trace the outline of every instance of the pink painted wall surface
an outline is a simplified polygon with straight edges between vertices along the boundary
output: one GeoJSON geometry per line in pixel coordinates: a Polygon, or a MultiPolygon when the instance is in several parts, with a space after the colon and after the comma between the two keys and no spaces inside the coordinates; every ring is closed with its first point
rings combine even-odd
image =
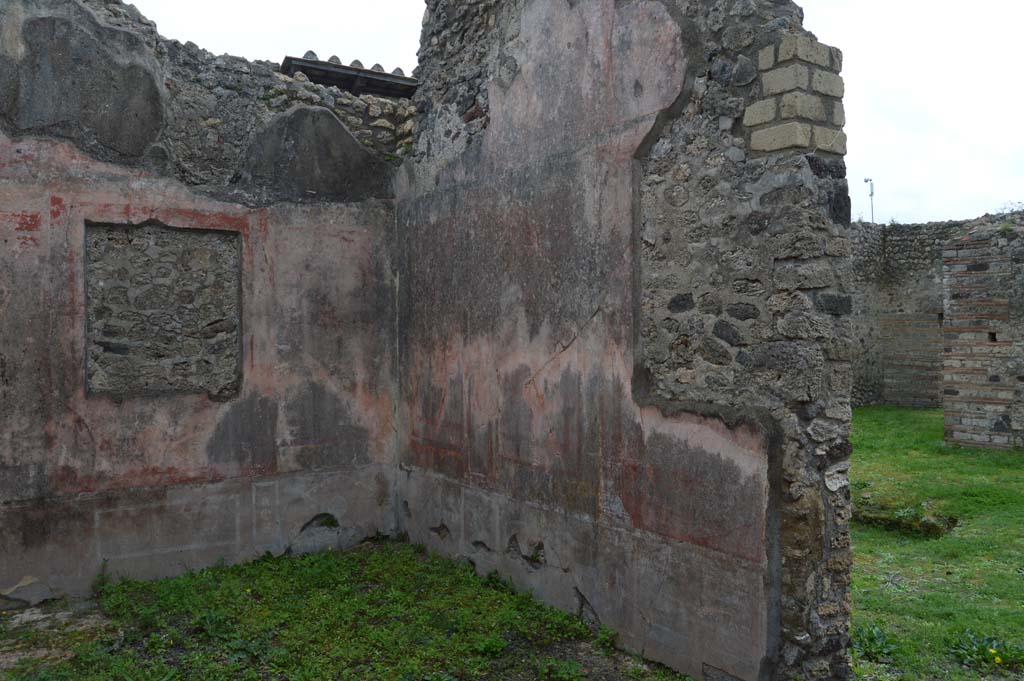
{"type": "Polygon", "coordinates": [[[92,161],[66,144],[47,141],[13,141],[0,135],[0,473],[6,482],[0,489],[0,593],[29,577],[72,595],[84,595],[103,561],[138,576],[156,575],[286,548],[295,541],[306,522],[319,513],[332,513],[342,525],[335,538],[341,543],[393,528],[395,445],[391,367],[388,357],[392,305],[383,237],[392,230],[393,212],[388,201],[372,201],[354,205],[288,205],[253,210],[200,197],[175,182],[92,161]],[[239,233],[242,244],[242,390],[236,399],[218,403],[203,395],[114,398],[87,394],[85,383],[84,233],[86,221],[116,224],[160,223],[179,229],[214,229],[239,233]]]}

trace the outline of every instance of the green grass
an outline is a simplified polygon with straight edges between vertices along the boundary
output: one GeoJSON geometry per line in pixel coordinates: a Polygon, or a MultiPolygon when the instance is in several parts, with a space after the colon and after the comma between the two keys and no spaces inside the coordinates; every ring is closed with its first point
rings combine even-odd
{"type": "Polygon", "coordinates": [[[467,679],[529,679],[567,681],[589,678],[588,666],[618,665],[621,675],[606,677],[680,681],[684,678],[607,649],[610,634],[603,629],[596,638],[581,620],[546,606],[495,577],[479,578],[472,569],[402,542],[369,542],[352,551],[279,558],[268,557],[245,565],[212,568],[157,582],[104,582],[98,586],[100,607],[110,623],[85,640],[61,641],[59,630],[0,630],[0,639],[39,636],[38,647],[72,649],[71,657],[61,660],[23,659],[8,677],[17,681],[122,679],[136,681],[183,679],[237,679],[447,681],[467,679]]]}
{"type": "Polygon", "coordinates": [[[944,444],[942,412],[873,407],[856,410],[852,438],[854,445],[851,486],[858,519],[867,508],[872,522],[887,515],[895,521],[887,529],[854,521],[853,629],[855,665],[862,679],[935,679],[1024,678],[1024,452],[960,448],[944,444]],[[915,531],[921,518],[954,518],[957,526],[939,538],[930,538],[915,531]]]}

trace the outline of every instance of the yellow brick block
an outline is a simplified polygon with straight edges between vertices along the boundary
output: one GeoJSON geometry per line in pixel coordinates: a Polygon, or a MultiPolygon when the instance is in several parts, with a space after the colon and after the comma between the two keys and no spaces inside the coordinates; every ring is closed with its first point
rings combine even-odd
{"type": "Polygon", "coordinates": [[[811,146],[812,132],[812,127],[808,124],[796,122],[792,122],[756,131],[751,135],[751,150],[756,151],[762,151],[766,152],[775,151],[791,148],[807,148],[811,146]]]}
{"type": "Polygon", "coordinates": [[[810,82],[810,70],[807,66],[798,63],[774,69],[763,74],[762,79],[763,93],[767,96],[798,90],[807,90],[810,82]]]}
{"type": "Polygon", "coordinates": [[[767,123],[775,120],[777,111],[777,104],[774,98],[762,100],[750,105],[746,110],[743,122],[744,126],[749,127],[753,127],[767,123]]]}

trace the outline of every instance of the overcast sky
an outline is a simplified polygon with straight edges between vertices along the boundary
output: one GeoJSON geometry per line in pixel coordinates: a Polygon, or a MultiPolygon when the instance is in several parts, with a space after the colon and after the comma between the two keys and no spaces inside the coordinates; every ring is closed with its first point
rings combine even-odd
{"type": "MultiPolygon", "coordinates": [[[[806,10],[805,26],[823,41],[841,47],[845,54],[846,104],[850,153],[847,158],[855,217],[871,218],[865,176],[876,180],[875,221],[927,221],[973,217],[996,211],[1009,202],[1024,202],[1024,66],[1019,52],[1024,34],[1024,3],[1020,0],[974,0],[968,4],[953,0],[797,0],[806,10]]],[[[279,62],[284,56],[301,56],[311,48],[324,60],[336,53],[346,64],[357,58],[367,67],[380,62],[388,72],[399,66],[409,73],[415,66],[424,0],[301,0],[293,4],[264,0],[134,0],[134,4],[157,24],[163,36],[196,43],[210,51],[279,62]]]]}

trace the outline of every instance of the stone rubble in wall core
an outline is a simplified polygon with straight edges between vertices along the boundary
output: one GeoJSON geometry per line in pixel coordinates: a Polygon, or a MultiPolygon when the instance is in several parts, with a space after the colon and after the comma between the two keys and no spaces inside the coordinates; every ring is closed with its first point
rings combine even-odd
{"type": "MultiPolygon", "coordinates": [[[[160,174],[173,176],[190,185],[230,190],[256,138],[273,119],[299,106],[322,107],[332,112],[350,132],[375,158],[394,166],[408,153],[413,139],[416,110],[409,99],[380,97],[364,94],[360,96],[310,82],[305,74],[297,73],[294,78],[280,73],[278,64],[265,61],[250,61],[228,55],[216,56],[190,42],[184,44],[160,37],[154,23],[142,17],[133,6],[101,0],[79,0],[54,6],[55,21],[94,23],[93,33],[105,37],[101,43],[82,34],[74,39],[93,58],[110,63],[113,74],[128,73],[137,80],[125,84],[125,89],[138,91],[132,106],[146,105],[131,116],[159,134],[140,128],[138,146],[129,146],[113,137],[109,140],[81,135],[81,131],[53,126],[51,132],[72,138],[100,158],[148,167],[160,174]],[[131,69],[113,68],[114,63],[132,64],[131,69]]],[[[65,93],[70,99],[90,97],[103,83],[70,83],[82,91],[65,93]]]]}

